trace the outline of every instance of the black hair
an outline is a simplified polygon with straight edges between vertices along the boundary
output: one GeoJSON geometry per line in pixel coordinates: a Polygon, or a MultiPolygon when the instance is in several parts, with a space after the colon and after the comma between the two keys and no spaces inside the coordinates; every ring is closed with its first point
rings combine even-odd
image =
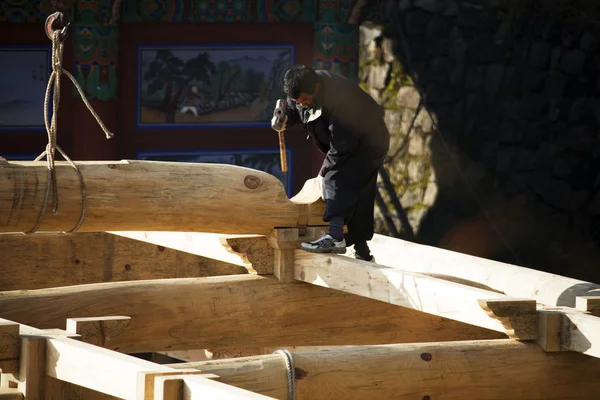
{"type": "Polygon", "coordinates": [[[284,90],[287,96],[293,99],[297,99],[301,93],[312,94],[314,93],[316,85],[318,82],[318,76],[314,70],[304,65],[297,65],[292,67],[285,73],[284,80],[284,90]]]}

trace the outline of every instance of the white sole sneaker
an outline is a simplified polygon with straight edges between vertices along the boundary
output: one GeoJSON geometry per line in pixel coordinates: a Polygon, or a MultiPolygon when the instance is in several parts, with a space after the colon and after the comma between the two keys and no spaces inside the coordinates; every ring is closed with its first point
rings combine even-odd
{"type": "Polygon", "coordinates": [[[301,244],[300,248],[305,251],[315,253],[327,253],[342,254],[346,252],[345,238],[340,241],[336,241],[333,237],[327,234],[314,241],[310,242],[305,242],[301,244]]]}

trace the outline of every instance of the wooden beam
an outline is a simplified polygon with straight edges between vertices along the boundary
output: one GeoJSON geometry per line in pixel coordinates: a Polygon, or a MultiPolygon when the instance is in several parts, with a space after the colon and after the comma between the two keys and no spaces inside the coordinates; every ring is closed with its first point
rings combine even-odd
{"type": "Polygon", "coordinates": [[[0,370],[2,373],[17,372],[18,368],[18,361],[21,350],[21,341],[19,336],[20,328],[18,324],[10,322],[0,322],[0,370]]]}
{"type": "MultiPolygon", "coordinates": [[[[519,398],[556,400],[571,399],[596,399],[600,388],[600,360],[573,353],[545,353],[535,344],[505,339],[489,341],[460,341],[456,342],[345,347],[337,350],[292,353],[295,367],[296,399],[334,399],[357,400],[384,399],[480,399],[511,400],[519,398]]],[[[194,368],[219,375],[222,382],[276,398],[285,398],[287,387],[285,364],[279,354],[169,365],[174,368],[194,368]]]]}
{"type": "Polygon", "coordinates": [[[595,316],[578,312],[567,311],[563,311],[561,330],[561,349],[580,353],[595,357],[600,358],[600,317],[595,316]]]}
{"type": "Polygon", "coordinates": [[[220,235],[219,239],[222,245],[226,250],[240,258],[250,273],[262,275],[272,275],[274,268],[274,250],[268,243],[265,236],[254,235],[240,236],[230,236],[220,235]]]}
{"type": "MultiPolygon", "coordinates": [[[[246,267],[238,261],[238,266],[226,260],[219,260],[172,249],[167,246],[149,243],[103,232],[98,233],[56,234],[51,233],[31,235],[15,234],[3,234],[0,243],[0,253],[2,257],[0,264],[0,290],[23,290],[117,281],[177,278],[224,275],[248,273],[246,267]]],[[[220,250],[219,241],[215,240],[213,246],[220,250]]],[[[235,256],[230,254],[235,263],[235,256]]]]}
{"type": "Polygon", "coordinates": [[[576,303],[575,308],[581,311],[588,312],[596,316],[600,316],[600,295],[594,296],[576,296],[576,303]]]}
{"type": "Polygon", "coordinates": [[[229,264],[236,265],[248,269],[253,268],[243,256],[223,245],[223,241],[230,238],[248,238],[265,237],[261,235],[230,235],[214,234],[198,232],[176,232],[154,231],[111,231],[110,234],[147,243],[166,248],[195,255],[229,264]]]}
{"type": "Polygon", "coordinates": [[[108,316],[104,317],[67,318],[67,327],[66,331],[73,334],[81,335],[81,340],[98,346],[105,347],[117,336],[121,335],[128,328],[131,318],[123,316],[108,316]]]}
{"type": "Polygon", "coordinates": [[[506,335],[420,312],[311,285],[282,284],[276,278],[256,275],[237,275],[233,276],[107,283],[28,291],[3,292],[0,298],[0,317],[43,328],[64,327],[66,318],[95,317],[105,315],[126,315],[132,318],[128,329],[109,342],[109,348],[126,353],[187,349],[234,347],[263,347],[367,344],[501,338],[506,335]]]}
{"type": "MultiPolygon", "coordinates": [[[[268,234],[276,227],[297,226],[299,209],[288,197],[282,183],[275,177],[264,172],[232,165],[124,160],[120,161],[90,161],[76,162],[85,182],[87,197],[87,213],[79,232],[102,231],[195,231],[234,234],[268,234]]],[[[27,232],[34,228],[41,210],[47,181],[47,167],[45,162],[16,162],[0,163],[0,232],[27,232]]],[[[56,171],[59,200],[59,212],[54,214],[50,205],[38,231],[69,232],[76,226],[81,214],[82,204],[79,179],[75,170],[67,162],[56,162],[56,171]]]]}
{"type": "Polygon", "coordinates": [[[550,306],[565,306],[574,307],[576,296],[588,296],[600,292],[600,285],[518,266],[494,261],[429,246],[422,245],[376,234],[369,245],[379,264],[419,273],[430,274],[452,280],[460,279],[466,282],[494,289],[512,297],[534,299],[543,304],[550,306]]]}
{"type": "Polygon", "coordinates": [[[525,306],[515,306],[515,302],[524,302],[512,300],[512,307],[504,307],[500,311],[498,304],[490,299],[505,300],[506,296],[480,289],[419,274],[406,272],[400,270],[342,256],[309,253],[301,250],[294,250],[294,278],[300,281],[362,296],[438,316],[505,333],[510,337],[525,340],[535,339],[537,328],[536,306],[534,301],[525,301],[525,306]],[[479,300],[488,300],[483,307],[479,300]]]}
{"type": "Polygon", "coordinates": [[[298,226],[318,225],[326,225],[323,220],[323,216],[325,211],[325,203],[321,197],[321,190],[315,177],[306,181],[301,190],[296,196],[292,197],[291,201],[297,205],[299,209],[298,226]]]}

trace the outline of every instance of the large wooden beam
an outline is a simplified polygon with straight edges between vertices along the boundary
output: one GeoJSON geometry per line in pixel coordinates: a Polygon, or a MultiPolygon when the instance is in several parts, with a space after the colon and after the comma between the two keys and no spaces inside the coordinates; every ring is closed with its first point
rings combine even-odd
{"type": "Polygon", "coordinates": [[[301,250],[295,250],[293,257],[293,275],[296,280],[377,300],[419,311],[451,319],[505,333],[511,337],[523,340],[531,340],[537,337],[536,301],[519,300],[511,301],[510,308],[503,307],[500,311],[496,312],[508,298],[502,294],[423,275],[404,271],[342,256],[309,253],[301,250]],[[497,300],[498,306],[490,306],[492,299],[497,300]]]}
{"type": "MultiPolygon", "coordinates": [[[[45,288],[104,282],[193,277],[238,274],[248,273],[247,267],[241,265],[238,257],[238,265],[173,249],[166,247],[103,232],[96,233],[80,233],[67,235],[55,233],[30,235],[16,234],[2,234],[0,241],[0,291],[45,288]]],[[[226,253],[218,241],[213,246],[226,253]]],[[[235,256],[231,254],[232,258],[235,262],[235,256]]]]}
{"type": "MultiPolygon", "coordinates": [[[[600,390],[600,360],[573,353],[545,353],[536,345],[510,340],[464,341],[459,342],[347,347],[325,351],[292,352],[296,379],[296,399],[301,400],[339,399],[352,400],[391,399],[481,399],[510,400],[523,398],[555,400],[574,399],[596,399],[600,390]]],[[[285,398],[287,387],[285,361],[280,354],[169,365],[174,368],[195,368],[219,375],[221,382],[277,398],[285,398]]]]}
{"type": "MultiPolygon", "coordinates": [[[[142,161],[117,161],[95,162],[77,162],[84,179],[87,196],[87,213],[79,231],[195,231],[236,234],[267,234],[276,227],[297,226],[299,213],[298,206],[289,200],[282,184],[277,178],[261,171],[230,165],[142,161]]],[[[45,162],[11,162],[0,164],[0,232],[27,232],[34,228],[42,207],[47,179],[47,167],[45,162]]],[[[82,209],[82,201],[78,176],[73,168],[65,162],[57,162],[56,171],[60,211],[56,214],[52,213],[53,204],[49,204],[48,211],[38,231],[70,231],[77,225],[82,209]]]]}
{"type": "Polygon", "coordinates": [[[510,296],[523,298],[531,298],[549,306],[563,306],[574,307],[578,296],[587,296],[591,294],[600,294],[600,285],[518,266],[485,259],[434,247],[417,244],[381,235],[375,235],[373,239],[369,244],[378,264],[390,266],[408,271],[431,274],[449,279],[459,279],[463,281],[469,281],[498,290],[510,296]]]}
{"type": "MultiPolygon", "coordinates": [[[[61,393],[51,393],[57,389],[62,392],[62,388],[51,383],[46,387],[47,378],[53,379],[57,382],[64,382],[114,397],[131,400],[154,400],[154,377],[162,375],[181,375],[185,382],[188,378],[182,371],[86,343],[71,339],[63,335],[57,335],[23,324],[19,324],[22,346],[19,372],[10,376],[2,376],[3,387],[15,382],[29,400],[55,399],[61,393]]],[[[269,397],[203,378],[199,371],[190,380],[187,394],[190,399],[200,398],[204,395],[210,395],[225,399],[233,398],[253,400],[267,400],[269,397]]],[[[0,319],[0,323],[12,323],[14,322],[0,319]]]]}
{"type": "Polygon", "coordinates": [[[234,276],[107,283],[30,291],[3,292],[0,296],[0,317],[14,320],[41,328],[64,328],[66,319],[71,318],[123,315],[131,317],[131,322],[124,332],[110,341],[109,348],[127,353],[187,349],[235,347],[272,347],[285,346],[371,344],[499,338],[505,335],[465,324],[380,302],[309,285],[281,284],[274,278],[255,275],[236,275],[234,276]]]}

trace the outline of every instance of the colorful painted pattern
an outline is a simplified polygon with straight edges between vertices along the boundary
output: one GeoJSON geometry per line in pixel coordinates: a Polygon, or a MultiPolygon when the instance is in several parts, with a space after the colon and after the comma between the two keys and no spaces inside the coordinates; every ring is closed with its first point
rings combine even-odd
{"type": "Polygon", "coordinates": [[[357,80],[358,74],[358,29],[357,25],[344,24],[338,23],[324,23],[320,22],[315,24],[314,28],[315,38],[315,50],[313,64],[314,69],[322,69],[343,75],[351,79],[357,80]]]}
{"type": "Polygon", "coordinates": [[[183,19],[184,5],[184,0],[123,0],[123,21],[128,22],[181,22],[183,19]]]}
{"type": "Polygon", "coordinates": [[[257,0],[258,10],[257,8],[258,22],[313,22],[316,20],[317,0],[257,0]]]}
{"type": "Polygon", "coordinates": [[[75,0],[0,0],[0,22],[44,22],[48,16],[54,12],[61,11],[70,22],[72,18],[75,0]]]}
{"type": "Polygon", "coordinates": [[[333,22],[343,23],[347,22],[351,11],[353,0],[320,0],[319,3],[318,18],[318,22],[322,22],[335,23],[333,22]]]}
{"type": "Polygon", "coordinates": [[[243,22],[250,21],[251,17],[251,0],[191,0],[191,7],[192,13],[190,19],[196,22],[243,22]]]}
{"type": "MultiPolygon", "coordinates": [[[[118,41],[118,25],[107,25],[107,21],[111,21],[113,4],[111,0],[79,0],[73,31],[75,47],[75,56],[74,75],[88,99],[94,99],[105,101],[116,99],[118,83],[117,77],[118,41]]],[[[80,98],[74,87],[73,92],[75,97],[80,98]]]]}

